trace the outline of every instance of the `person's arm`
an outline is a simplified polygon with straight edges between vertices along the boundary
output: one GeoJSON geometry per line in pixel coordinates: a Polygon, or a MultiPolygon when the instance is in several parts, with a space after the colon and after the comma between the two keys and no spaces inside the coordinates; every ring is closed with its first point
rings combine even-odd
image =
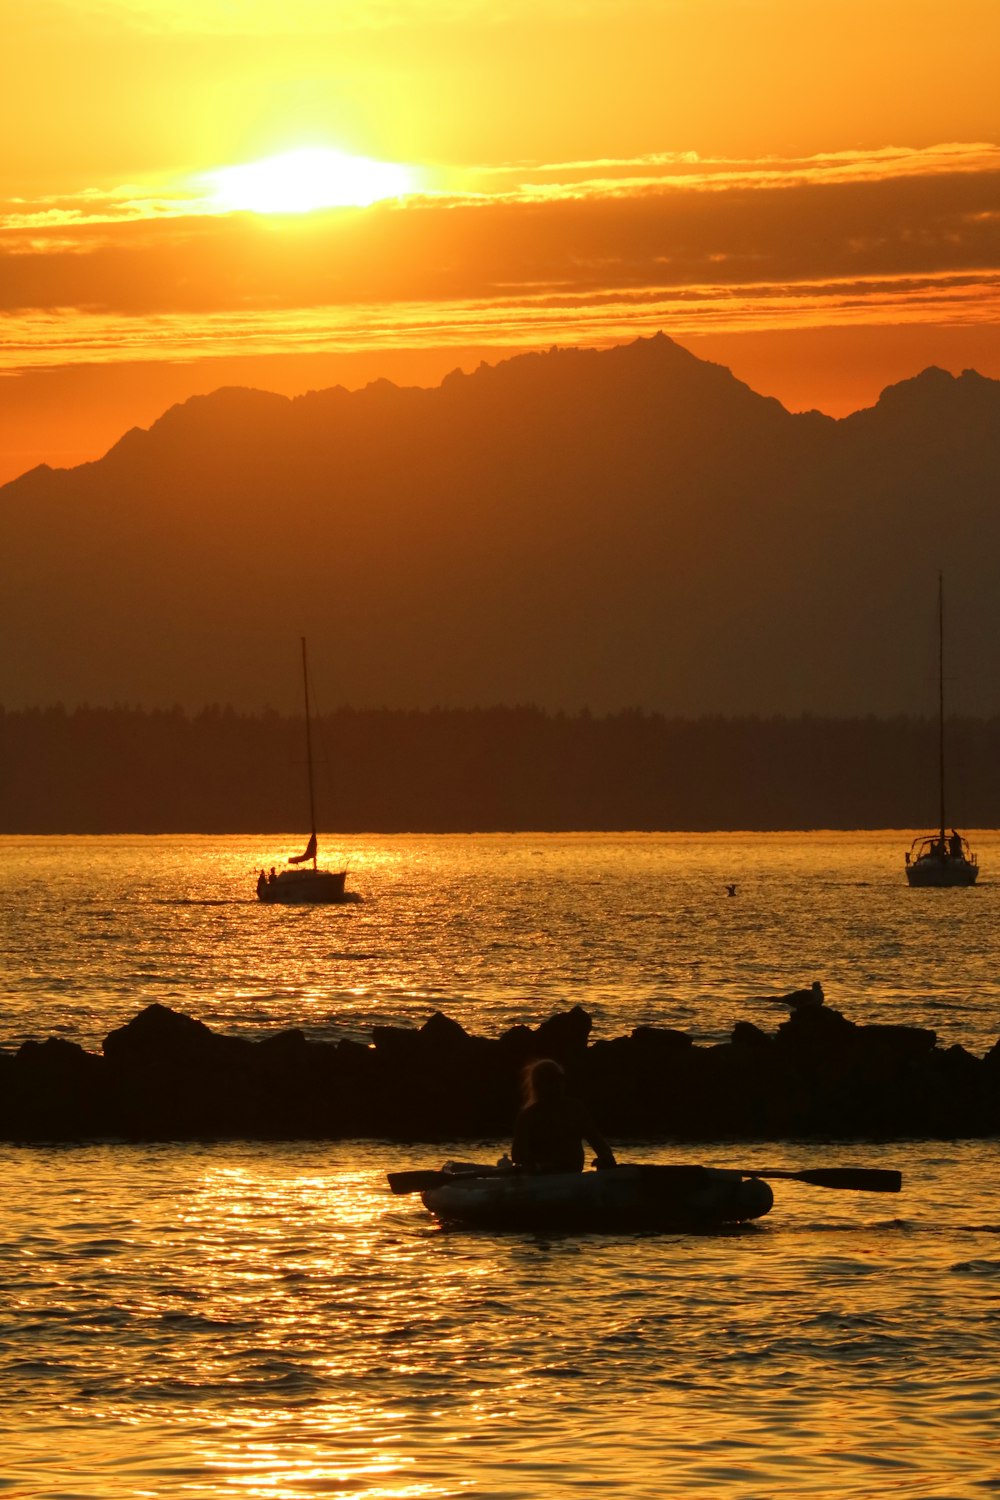
{"type": "Polygon", "coordinates": [[[584,1132],[584,1139],[595,1153],[595,1160],[593,1164],[600,1169],[617,1166],[615,1155],[610,1146],[603,1136],[588,1122],[584,1132]]]}

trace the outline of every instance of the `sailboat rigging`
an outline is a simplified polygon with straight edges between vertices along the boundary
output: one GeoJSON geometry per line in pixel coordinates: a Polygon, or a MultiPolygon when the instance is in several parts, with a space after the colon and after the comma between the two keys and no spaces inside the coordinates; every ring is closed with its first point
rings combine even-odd
{"type": "Polygon", "coordinates": [[[978,860],[976,854],[971,852],[967,840],[954,828],[947,832],[945,808],[944,657],[943,576],[939,571],[938,583],[938,745],[939,828],[935,833],[918,835],[905,855],[905,871],[909,885],[917,887],[949,887],[974,885],[978,875],[978,860]]]}
{"type": "Polygon", "coordinates": [[[310,825],[310,837],[303,853],[288,858],[286,868],[276,872],[272,866],[269,876],[261,869],[257,882],[257,897],[262,902],[276,904],[328,904],[359,899],[354,894],[345,891],[347,870],[331,871],[319,869],[313,764],[309,685],[306,640],[302,636],[301,645],[305,717],[306,754],[310,825]]]}

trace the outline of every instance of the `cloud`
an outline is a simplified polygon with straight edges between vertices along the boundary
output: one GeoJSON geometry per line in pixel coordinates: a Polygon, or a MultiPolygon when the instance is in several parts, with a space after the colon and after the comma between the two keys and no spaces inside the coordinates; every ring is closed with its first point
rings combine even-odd
{"type": "MultiPolygon", "coordinates": [[[[522,161],[439,170],[421,169],[439,206],[571,201],[609,197],[626,198],[655,194],[787,189],[962,175],[994,175],[1000,171],[1000,147],[987,143],[953,143],[919,149],[891,147],[790,158],[767,157],[750,160],[705,157],[693,151],[648,154],[632,158],[603,158],[549,163],[522,161]]],[[[0,232],[219,215],[218,197],[211,189],[212,172],[203,172],[195,178],[92,189],[30,201],[19,198],[0,201],[0,232]]]]}
{"type": "Polygon", "coordinates": [[[694,151],[649,154],[629,159],[608,158],[547,164],[524,162],[498,164],[478,169],[484,180],[495,184],[493,191],[515,196],[523,200],[531,197],[629,195],[641,190],[729,191],[738,188],[773,188],[924,177],[957,172],[980,173],[1000,170],[1000,147],[989,143],[953,143],[918,149],[886,147],[863,151],[825,153],[797,158],[764,157],[753,160],[707,158],[694,151]]]}
{"type": "Polygon", "coordinates": [[[351,304],[204,314],[158,314],[141,318],[71,309],[27,312],[7,318],[8,370],[158,360],[189,362],[205,358],[370,351],[382,348],[437,348],[482,345],[499,349],[583,342],[596,347],[664,329],[679,338],[697,334],[798,328],[895,326],[921,323],[961,325],[1000,324],[1000,276],[944,276],[807,282],[777,287],[772,284],[700,284],[672,294],[659,287],[639,287],[590,295],[548,289],[502,298],[351,304]]]}
{"type": "Polygon", "coordinates": [[[214,214],[181,186],[121,187],[110,193],[0,206],[0,314],[7,369],[91,359],[187,359],[236,352],[375,347],[384,342],[522,344],[525,339],[611,341],[666,325],[674,332],[889,321],[997,321],[1000,280],[1000,150],[986,145],[945,145],[921,152],[893,149],[781,161],[707,162],[690,153],[610,161],[505,166],[491,173],[492,190],[463,190],[289,220],[214,214]]]}

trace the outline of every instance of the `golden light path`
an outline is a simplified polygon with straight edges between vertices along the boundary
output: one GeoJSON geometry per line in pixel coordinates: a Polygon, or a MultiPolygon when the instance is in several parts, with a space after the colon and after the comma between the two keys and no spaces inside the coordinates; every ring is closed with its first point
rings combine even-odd
{"type": "Polygon", "coordinates": [[[205,174],[204,180],[212,185],[212,205],[220,211],[246,211],[263,214],[299,214],[332,207],[365,206],[418,190],[418,172],[406,165],[380,161],[324,147],[304,147],[249,163],[224,168],[205,174]]]}

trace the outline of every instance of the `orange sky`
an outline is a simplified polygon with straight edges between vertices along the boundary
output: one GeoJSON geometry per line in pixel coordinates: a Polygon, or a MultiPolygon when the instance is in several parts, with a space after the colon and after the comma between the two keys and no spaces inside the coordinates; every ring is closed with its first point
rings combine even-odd
{"type": "Polygon", "coordinates": [[[873,402],[883,386],[933,363],[1000,377],[1000,3],[988,0],[612,0],[31,0],[1,0],[6,64],[0,106],[0,482],[43,460],[61,466],[101,455],[127,427],[148,424],[174,401],[233,382],[287,392],[384,376],[405,383],[435,384],[447,370],[550,344],[605,345],[662,330],[790,406],[842,413],[873,402]],[[313,156],[285,158],[272,177],[226,178],[225,170],[307,148],[313,156]],[[367,159],[347,182],[331,151],[367,159]],[[338,197],[352,202],[300,212],[272,212],[338,197]],[[407,167],[402,184],[370,162],[407,167]]]}

